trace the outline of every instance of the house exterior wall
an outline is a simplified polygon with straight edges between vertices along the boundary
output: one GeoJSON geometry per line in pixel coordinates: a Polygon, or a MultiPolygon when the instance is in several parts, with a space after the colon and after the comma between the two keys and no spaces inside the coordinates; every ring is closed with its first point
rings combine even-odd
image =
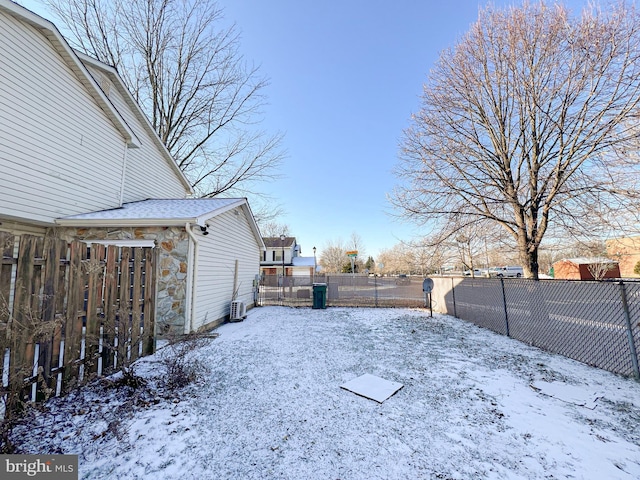
{"type": "Polygon", "coordinates": [[[285,276],[311,276],[313,273],[313,267],[297,265],[293,265],[295,259],[299,258],[297,255],[298,247],[294,240],[294,242],[284,246],[284,263],[282,260],[283,246],[271,246],[266,248],[266,250],[261,252],[260,257],[260,274],[264,276],[275,275],[282,275],[283,269],[283,262],[285,269],[285,276]]]}
{"type": "Polygon", "coordinates": [[[619,261],[620,273],[622,277],[629,278],[638,278],[640,276],[634,272],[635,267],[640,261],[640,236],[634,236],[632,237],[624,237],[607,240],[606,245],[607,253],[608,257],[617,259],[619,261]]]}
{"type": "MultiPolygon", "coordinates": [[[[267,264],[276,265],[282,265],[282,257],[283,247],[268,247],[262,254],[262,262],[267,264]]],[[[284,264],[291,264],[294,250],[293,246],[284,246],[284,264]]]]}
{"type": "MultiPolygon", "coordinates": [[[[187,289],[194,272],[190,258],[193,249],[192,242],[184,227],[147,227],[85,228],[59,227],[42,230],[42,235],[53,235],[67,241],[80,240],[89,243],[93,240],[154,240],[158,257],[156,312],[157,333],[161,336],[179,334],[204,328],[212,328],[228,318],[230,303],[234,294],[234,279],[237,279],[237,295],[235,299],[244,302],[248,308],[254,305],[254,281],[259,271],[259,257],[260,247],[243,208],[235,208],[208,221],[209,235],[197,234],[198,243],[197,276],[193,286],[193,321],[188,316],[190,308],[187,289]]],[[[22,231],[29,234],[32,228],[26,227],[22,231]]],[[[0,230],[4,230],[4,226],[0,224],[0,230]]]]}
{"type": "Polygon", "coordinates": [[[311,277],[313,274],[313,267],[303,266],[294,266],[292,269],[291,275],[295,276],[306,277],[311,277]]]}
{"type": "Polygon", "coordinates": [[[61,228],[55,229],[55,234],[68,241],[76,239],[88,242],[92,240],[154,240],[158,253],[158,277],[156,307],[156,321],[158,335],[181,334],[185,331],[187,308],[187,295],[186,288],[189,271],[189,238],[183,227],[142,227],[140,228],[119,228],[115,229],[95,228],[61,228]]]}
{"type": "Polygon", "coordinates": [[[195,283],[195,308],[194,329],[215,326],[229,316],[230,304],[234,295],[234,279],[236,275],[236,261],[237,263],[237,295],[235,300],[242,301],[249,307],[254,304],[254,281],[259,272],[260,246],[250,227],[249,221],[243,208],[236,208],[207,221],[209,234],[199,238],[199,246],[197,279],[195,283]]]}
{"type": "MultiPolygon", "coordinates": [[[[285,264],[285,276],[309,277],[313,275],[313,267],[303,266],[293,266],[285,264]]],[[[272,266],[268,266],[260,265],[260,274],[263,276],[271,276],[275,275],[282,276],[283,269],[281,265],[276,264],[272,266]]]]}
{"type": "Polygon", "coordinates": [[[139,148],[129,149],[127,153],[126,171],[124,177],[123,203],[143,200],[147,198],[185,198],[189,192],[185,188],[178,176],[169,164],[157,145],[150,136],[142,122],[134,113],[121,93],[111,82],[107,74],[92,65],[87,65],[90,73],[102,88],[117,110],[134,132],[139,142],[139,148]],[[104,85],[111,85],[109,88],[104,85]]]}
{"type": "Polygon", "coordinates": [[[44,35],[28,24],[0,11],[0,116],[0,217],[52,225],[54,218],[119,206],[123,163],[127,149],[124,139],[44,35]]]}
{"type": "MultiPolygon", "coordinates": [[[[554,278],[559,279],[582,280],[594,280],[594,276],[589,269],[589,264],[579,264],[569,261],[560,261],[553,264],[554,272],[554,278]]],[[[617,265],[615,265],[604,274],[603,278],[620,278],[620,271],[617,265]]]]}
{"type": "Polygon", "coordinates": [[[559,279],[573,279],[577,280],[581,279],[580,274],[579,266],[571,262],[565,261],[560,261],[553,264],[554,274],[554,278],[559,279]]]}

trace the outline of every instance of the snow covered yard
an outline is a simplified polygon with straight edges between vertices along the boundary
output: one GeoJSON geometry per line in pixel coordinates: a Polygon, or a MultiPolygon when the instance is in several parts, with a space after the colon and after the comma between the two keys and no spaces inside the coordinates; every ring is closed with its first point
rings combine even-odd
{"type": "MultiPolygon", "coordinates": [[[[530,347],[456,319],[419,310],[333,308],[322,310],[264,307],[251,310],[246,321],[220,326],[218,336],[190,353],[207,367],[201,380],[172,395],[163,389],[134,394],[99,383],[50,402],[44,412],[14,431],[13,439],[24,453],[78,453],[81,479],[474,479],[635,479],[640,478],[640,384],[530,347]],[[381,404],[339,388],[342,384],[367,373],[405,386],[381,404]]],[[[139,362],[137,370],[153,387],[162,371],[160,357],[170,352],[167,347],[139,362]]]]}

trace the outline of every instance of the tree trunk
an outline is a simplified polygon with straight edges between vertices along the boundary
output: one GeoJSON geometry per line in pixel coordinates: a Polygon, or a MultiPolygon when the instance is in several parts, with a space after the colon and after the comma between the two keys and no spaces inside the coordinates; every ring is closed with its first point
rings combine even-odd
{"type": "Polygon", "coordinates": [[[534,246],[530,244],[525,243],[524,247],[519,244],[519,256],[523,269],[525,278],[530,278],[535,280],[539,279],[538,249],[538,246],[534,246]]]}

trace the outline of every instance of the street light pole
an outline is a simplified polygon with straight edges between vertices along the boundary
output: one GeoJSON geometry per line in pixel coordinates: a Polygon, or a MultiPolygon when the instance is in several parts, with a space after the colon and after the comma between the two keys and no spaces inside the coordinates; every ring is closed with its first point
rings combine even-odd
{"type": "Polygon", "coordinates": [[[315,283],[315,275],[317,266],[316,263],[316,248],[314,245],[313,249],[314,259],[314,267],[312,275],[312,283],[315,283]]]}

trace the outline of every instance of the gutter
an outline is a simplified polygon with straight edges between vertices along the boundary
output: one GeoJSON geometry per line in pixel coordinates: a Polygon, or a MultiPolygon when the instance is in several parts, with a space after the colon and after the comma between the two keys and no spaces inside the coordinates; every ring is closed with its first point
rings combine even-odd
{"type": "Polygon", "coordinates": [[[187,280],[186,293],[187,293],[185,315],[185,334],[191,333],[193,329],[193,325],[195,313],[195,299],[194,290],[197,278],[198,250],[199,245],[197,237],[194,234],[192,230],[192,225],[188,221],[185,225],[185,230],[192,241],[189,245],[189,258],[193,260],[193,274],[187,276],[187,280]]]}

